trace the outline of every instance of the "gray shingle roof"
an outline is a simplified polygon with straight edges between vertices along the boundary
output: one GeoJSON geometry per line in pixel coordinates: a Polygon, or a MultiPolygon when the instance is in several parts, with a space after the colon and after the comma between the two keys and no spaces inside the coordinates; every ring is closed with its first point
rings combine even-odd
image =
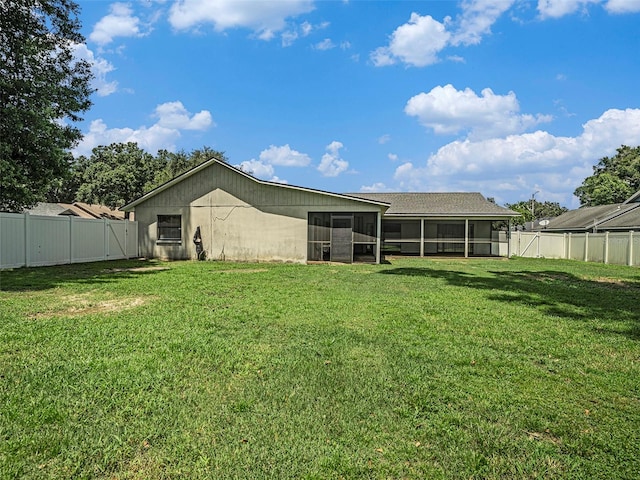
{"type": "Polygon", "coordinates": [[[610,220],[604,222],[599,225],[598,228],[604,230],[636,230],[636,231],[640,230],[640,204],[637,207],[629,210],[610,220]]]}
{"type": "Polygon", "coordinates": [[[596,227],[600,229],[605,222],[611,225],[615,224],[614,220],[623,214],[636,209],[640,210],[638,203],[631,203],[629,204],[614,204],[589,207],[585,207],[569,211],[551,220],[545,229],[546,231],[587,231],[596,227]]]}
{"type": "Polygon", "coordinates": [[[495,218],[505,218],[519,215],[519,214],[489,201],[479,193],[459,193],[351,193],[347,195],[365,199],[385,202],[391,205],[384,216],[396,215],[417,216],[488,216],[495,218]]]}

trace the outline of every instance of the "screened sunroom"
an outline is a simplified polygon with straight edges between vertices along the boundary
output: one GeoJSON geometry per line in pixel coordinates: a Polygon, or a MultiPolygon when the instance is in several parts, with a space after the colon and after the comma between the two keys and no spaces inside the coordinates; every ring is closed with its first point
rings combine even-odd
{"type": "Polygon", "coordinates": [[[508,224],[511,218],[519,215],[486,199],[480,193],[367,193],[365,194],[353,194],[365,199],[389,203],[390,207],[382,218],[381,231],[382,243],[381,250],[383,255],[434,256],[459,256],[463,257],[482,256],[508,256],[508,230],[495,228],[497,224],[508,224]]]}
{"type": "Polygon", "coordinates": [[[377,263],[380,255],[380,244],[378,236],[380,221],[380,215],[376,212],[310,212],[308,223],[308,244],[307,261],[327,261],[347,263],[360,262],[377,263]]]}

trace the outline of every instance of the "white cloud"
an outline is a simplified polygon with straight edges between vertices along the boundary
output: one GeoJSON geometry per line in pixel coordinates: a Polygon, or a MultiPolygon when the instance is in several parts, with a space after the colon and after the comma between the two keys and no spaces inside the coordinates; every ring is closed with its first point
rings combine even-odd
{"type": "Polygon", "coordinates": [[[175,142],[180,138],[182,130],[203,130],[212,125],[210,113],[204,110],[197,114],[190,117],[180,102],[169,102],[157,106],[154,116],[159,117],[158,121],[150,127],[141,126],[136,129],[128,128],[109,128],[101,118],[91,122],[88,132],[84,132],[84,136],[79,144],[73,151],[74,156],[89,155],[94,147],[114,143],[136,142],[143,149],[154,154],[160,149],[175,150],[175,142]]]}
{"type": "Polygon", "coordinates": [[[378,138],[378,143],[380,144],[384,144],[388,143],[391,139],[391,135],[387,134],[384,134],[378,138]]]}
{"type": "Polygon", "coordinates": [[[179,130],[205,130],[211,126],[215,126],[209,111],[203,110],[198,113],[191,116],[179,100],[174,102],[167,102],[157,106],[154,115],[159,118],[157,124],[163,127],[179,130]]]}
{"type": "Polygon", "coordinates": [[[399,158],[397,154],[391,153],[390,152],[387,156],[389,160],[394,161],[392,162],[398,161],[399,158]]]}
{"type": "Polygon", "coordinates": [[[469,131],[472,138],[484,138],[522,132],[542,122],[551,121],[551,116],[519,114],[520,107],[515,94],[511,91],[506,95],[497,95],[489,88],[483,89],[479,97],[472,89],[458,90],[449,84],[435,87],[428,93],[421,93],[409,99],[405,107],[405,114],[417,117],[419,122],[426,127],[433,129],[436,134],[456,134],[463,131],[469,131]]]}
{"type": "Polygon", "coordinates": [[[395,30],[390,37],[388,46],[380,47],[371,53],[370,57],[375,66],[385,66],[401,61],[409,65],[421,67],[436,63],[438,59],[437,55],[447,44],[450,38],[450,33],[446,31],[445,25],[439,22],[428,15],[422,16],[416,13],[412,13],[408,23],[402,25],[395,30]]]}
{"type": "Polygon", "coordinates": [[[253,159],[243,162],[237,166],[241,170],[254,176],[257,178],[266,179],[273,177],[274,173],[274,169],[272,165],[266,164],[258,160],[253,159]]]}
{"type": "Polygon", "coordinates": [[[107,81],[106,78],[107,74],[115,70],[115,67],[105,59],[100,57],[95,57],[94,53],[84,44],[76,44],[72,46],[74,58],[87,61],[91,66],[91,70],[94,76],[91,83],[91,87],[96,89],[96,93],[100,96],[107,96],[117,91],[118,83],[117,81],[107,81]]]}
{"type": "Polygon", "coordinates": [[[480,43],[483,36],[491,33],[491,27],[502,14],[506,11],[514,4],[515,0],[466,0],[462,5],[462,14],[456,19],[457,29],[451,39],[451,45],[475,45],[480,43]]]}
{"type": "Polygon", "coordinates": [[[332,49],[336,47],[336,46],[332,41],[330,38],[325,38],[324,40],[314,45],[315,50],[319,50],[323,51],[332,49]]]}
{"type": "Polygon", "coordinates": [[[539,0],[537,8],[540,16],[542,19],[557,18],[585,9],[589,4],[600,3],[602,0],[539,0]]]}
{"type": "Polygon", "coordinates": [[[324,154],[318,167],[318,171],[320,171],[324,177],[335,177],[347,170],[349,166],[348,162],[341,158],[339,150],[343,148],[343,144],[338,141],[333,141],[326,147],[327,153],[324,154]]]}
{"type": "Polygon", "coordinates": [[[325,29],[329,26],[329,22],[323,22],[319,24],[314,25],[308,22],[309,21],[305,21],[299,25],[294,25],[287,30],[281,33],[282,46],[285,47],[291,46],[298,38],[303,38],[309,36],[313,32],[319,30],[325,29]]]}
{"type": "MultiPolygon", "coordinates": [[[[276,33],[285,30],[287,19],[313,10],[313,2],[309,0],[294,0],[283,2],[269,2],[257,0],[248,1],[224,0],[213,2],[209,0],[179,0],[172,5],[169,16],[169,22],[176,30],[188,30],[203,24],[212,23],[216,31],[222,31],[234,28],[248,28],[254,31],[258,38],[265,40],[271,40],[276,33]]],[[[285,41],[294,41],[298,34],[292,35],[285,41]]]]}
{"type": "Polygon", "coordinates": [[[640,12],[640,0],[608,0],[605,6],[606,10],[611,13],[616,14],[631,13],[640,12]]]}
{"type": "Polygon", "coordinates": [[[396,169],[394,178],[406,189],[420,189],[435,190],[441,185],[446,185],[448,189],[466,187],[476,189],[483,187],[483,193],[498,197],[500,192],[499,185],[506,187],[518,185],[520,190],[527,191],[534,185],[542,185],[550,196],[567,203],[572,200],[565,192],[574,190],[592,171],[591,167],[602,156],[615,154],[616,148],[623,144],[635,145],[640,137],[640,109],[629,109],[623,110],[609,109],[598,118],[585,122],[581,135],[574,137],[555,136],[545,131],[474,141],[470,139],[455,141],[444,146],[430,156],[424,167],[417,167],[408,162],[401,165],[396,169]]]}
{"type": "Polygon", "coordinates": [[[140,19],[133,15],[133,10],[129,5],[122,3],[113,3],[110,8],[111,13],[99,20],[94,27],[88,39],[102,46],[103,46],[113,41],[115,37],[139,37],[147,34],[140,31],[140,19]]]}
{"type": "Polygon", "coordinates": [[[263,163],[273,165],[292,167],[303,167],[308,165],[311,163],[311,159],[307,154],[301,153],[290,148],[291,147],[287,144],[279,147],[273,145],[261,152],[259,158],[263,163]]]}
{"type": "Polygon", "coordinates": [[[377,182],[371,185],[367,186],[364,186],[366,185],[361,186],[359,191],[362,193],[378,193],[387,192],[391,191],[385,184],[380,182],[377,182]]]}

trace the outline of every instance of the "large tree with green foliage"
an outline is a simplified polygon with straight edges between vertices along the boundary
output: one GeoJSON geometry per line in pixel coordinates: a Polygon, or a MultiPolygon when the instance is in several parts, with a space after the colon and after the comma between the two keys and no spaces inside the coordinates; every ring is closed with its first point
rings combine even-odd
{"type": "Polygon", "coordinates": [[[601,158],[597,165],[593,167],[594,173],[583,181],[582,185],[576,189],[574,193],[579,199],[582,206],[592,206],[619,203],[625,200],[640,189],[640,146],[634,148],[624,145],[618,148],[615,156],[601,158]]]}
{"type": "Polygon", "coordinates": [[[1,0],[0,8],[0,211],[19,211],[43,199],[53,180],[61,178],[69,168],[68,150],[81,138],[81,131],[71,124],[82,119],[78,116],[90,107],[90,81],[92,77],[89,63],[74,58],[74,47],[84,41],[78,19],[79,7],[72,0],[1,0]]]}
{"type": "Polygon", "coordinates": [[[563,207],[557,202],[551,202],[547,201],[543,202],[538,202],[537,200],[533,199],[534,200],[522,201],[512,204],[506,204],[506,207],[521,214],[520,217],[515,217],[512,221],[513,224],[518,225],[523,225],[527,222],[531,222],[537,219],[560,216],[559,215],[569,210],[565,207],[563,207]]]}
{"type": "Polygon", "coordinates": [[[81,171],[82,182],[77,193],[77,199],[90,203],[98,203],[114,208],[120,207],[143,195],[148,185],[152,183],[156,175],[162,168],[161,163],[152,155],[139,148],[136,143],[130,142],[128,143],[115,143],[108,146],[100,146],[93,149],[90,158],[80,157],[76,168],[81,171]]]}
{"type": "Polygon", "coordinates": [[[209,148],[197,149],[188,154],[183,151],[175,153],[160,149],[155,157],[138,147],[137,143],[115,143],[108,146],[100,146],[93,149],[90,157],[80,157],[74,162],[72,175],[66,179],[66,187],[77,188],[75,192],[64,191],[60,194],[61,198],[73,198],[80,201],[103,204],[113,208],[117,208],[129,203],[149,191],[215,156],[224,160],[224,154],[209,148]]]}

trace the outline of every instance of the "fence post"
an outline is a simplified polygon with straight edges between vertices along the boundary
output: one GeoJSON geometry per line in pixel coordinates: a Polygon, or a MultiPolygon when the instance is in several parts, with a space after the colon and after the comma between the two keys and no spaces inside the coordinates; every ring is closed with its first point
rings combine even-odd
{"type": "Polygon", "coordinates": [[[109,236],[108,227],[107,222],[109,221],[105,218],[103,218],[103,258],[104,260],[108,260],[109,252],[109,236]]]}
{"type": "Polygon", "coordinates": [[[608,264],[609,244],[609,231],[606,231],[605,234],[604,254],[604,259],[603,257],[604,263],[604,264],[608,264]]]}
{"type": "Polygon", "coordinates": [[[69,248],[69,264],[73,264],[73,253],[75,249],[74,232],[74,226],[73,215],[68,215],[69,221],[69,233],[70,237],[69,248]]]}
{"type": "Polygon", "coordinates": [[[536,254],[536,258],[540,258],[540,242],[541,244],[540,235],[540,231],[536,232],[537,245],[536,254]]]}
{"type": "Polygon", "coordinates": [[[567,251],[567,255],[566,259],[571,259],[571,250],[572,236],[572,232],[568,233],[568,238],[567,251]]]}
{"type": "Polygon", "coordinates": [[[585,233],[585,241],[584,246],[585,244],[584,261],[587,262],[588,260],[588,255],[589,237],[589,233],[587,230],[585,233]]]}
{"type": "Polygon", "coordinates": [[[630,231],[629,232],[629,236],[628,243],[629,241],[628,248],[628,266],[633,266],[633,247],[634,231],[632,230],[630,231]]]}
{"type": "Polygon", "coordinates": [[[24,215],[24,220],[25,242],[25,267],[29,267],[31,262],[31,227],[30,214],[26,212],[22,215],[24,215]]]}

